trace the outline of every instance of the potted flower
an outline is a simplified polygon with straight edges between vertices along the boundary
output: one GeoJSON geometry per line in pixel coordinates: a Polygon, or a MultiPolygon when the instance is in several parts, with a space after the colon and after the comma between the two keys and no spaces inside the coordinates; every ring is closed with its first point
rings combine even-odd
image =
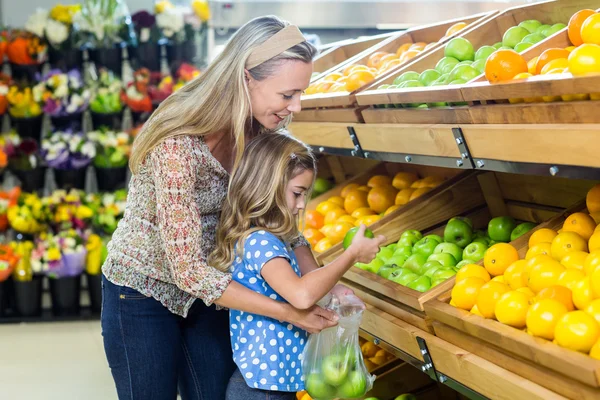
{"type": "Polygon", "coordinates": [[[7,280],[11,275],[16,265],[19,260],[19,256],[14,253],[12,248],[8,245],[0,244],[0,317],[3,315],[5,307],[4,300],[8,289],[6,283],[7,280]]]}
{"type": "Polygon", "coordinates": [[[5,29],[0,31],[0,64],[4,62],[5,57],[8,45],[10,38],[10,31],[7,29],[5,29]]]}
{"type": "Polygon", "coordinates": [[[162,101],[163,101],[172,93],[173,89],[172,79],[168,80],[161,80],[161,73],[151,73],[147,68],[143,68],[134,72],[134,81],[129,84],[126,90],[123,91],[121,95],[122,100],[130,109],[132,113],[133,124],[136,125],[141,122],[145,122],[162,101]]]}
{"type": "Polygon", "coordinates": [[[121,99],[121,94],[123,86],[122,81],[116,77],[113,73],[103,68],[100,72],[99,78],[92,88],[92,99],[90,103],[91,116],[94,129],[99,129],[103,126],[115,130],[120,130],[122,125],[123,107],[121,99]]]}
{"type": "Polygon", "coordinates": [[[133,62],[134,67],[147,68],[153,71],[161,71],[161,46],[164,42],[161,32],[158,28],[155,16],[144,10],[141,10],[131,16],[138,40],[138,45],[131,58],[133,62]]]}
{"type": "Polygon", "coordinates": [[[4,74],[0,73],[0,116],[5,114],[8,107],[8,101],[7,96],[9,92],[9,88],[11,84],[11,78],[4,74]]]}
{"type": "Polygon", "coordinates": [[[26,240],[33,240],[33,235],[45,229],[47,218],[47,213],[40,198],[34,193],[21,193],[16,203],[9,206],[7,212],[7,217],[10,225],[18,234],[16,238],[26,240]]]}
{"type": "Polygon", "coordinates": [[[173,92],[177,91],[187,84],[200,75],[200,71],[192,65],[185,63],[178,66],[174,74],[176,81],[173,87],[173,92]]]}
{"type": "Polygon", "coordinates": [[[80,132],[75,133],[67,131],[58,131],[51,134],[42,141],[42,154],[48,166],[53,169],[56,183],[59,189],[85,189],[85,185],[87,169],[96,154],[95,145],[80,132]]]}
{"type": "Polygon", "coordinates": [[[34,245],[32,240],[10,242],[10,245],[15,255],[18,259],[12,274],[14,284],[15,300],[15,308],[18,314],[24,317],[31,317],[41,315],[42,285],[43,275],[40,273],[34,273],[32,265],[32,253],[34,245]]]}
{"type": "Polygon", "coordinates": [[[32,84],[36,81],[36,75],[40,73],[47,56],[47,47],[43,40],[44,34],[46,13],[35,12],[28,20],[25,26],[25,30],[12,30],[10,34],[7,46],[7,54],[11,68],[11,75],[14,80],[32,84]]]}
{"type": "Polygon", "coordinates": [[[8,191],[4,191],[0,192],[0,232],[3,232],[7,230],[9,226],[9,223],[7,214],[9,207],[16,205],[21,194],[21,190],[18,186],[8,191]]]}
{"type": "Polygon", "coordinates": [[[46,40],[49,44],[48,51],[48,57],[51,68],[55,69],[59,69],[65,72],[74,69],[81,69],[83,65],[83,61],[82,52],[79,46],[80,39],[78,30],[73,23],[73,17],[81,11],[81,4],[66,5],[58,4],[52,8],[47,16],[44,32],[46,40]]]}
{"type": "Polygon", "coordinates": [[[93,224],[95,231],[108,235],[112,235],[117,227],[124,214],[127,196],[127,191],[123,189],[115,191],[114,193],[106,193],[102,195],[100,200],[95,209],[93,224]]]}
{"type": "Polygon", "coordinates": [[[123,58],[123,49],[129,44],[136,44],[136,37],[131,22],[131,18],[124,0],[85,0],[82,5],[81,11],[75,15],[74,22],[84,34],[88,35],[88,42],[91,47],[89,52],[90,60],[94,62],[97,67],[105,67],[121,77],[123,58]]]}
{"type": "Polygon", "coordinates": [[[19,135],[24,138],[31,138],[39,142],[41,130],[43,120],[42,99],[42,92],[41,87],[36,88],[26,87],[22,88],[16,85],[10,86],[6,99],[8,102],[8,109],[12,127],[16,130],[19,135]]]}
{"type": "Polygon", "coordinates": [[[41,85],[36,86],[36,90],[42,90],[42,97],[44,101],[43,109],[46,114],[50,115],[53,127],[57,130],[65,130],[67,129],[80,130],[82,126],[82,120],[83,112],[87,109],[91,95],[91,90],[84,87],[81,73],[77,70],[72,70],[67,73],[63,73],[59,70],[50,70],[43,78],[41,85]]]}
{"type": "Polygon", "coordinates": [[[86,272],[92,312],[98,313],[101,312],[102,294],[101,282],[102,282],[101,268],[107,256],[107,252],[106,241],[100,236],[96,234],[92,234],[88,238],[86,245],[87,254],[86,257],[86,272]]]}
{"type": "Polygon", "coordinates": [[[54,231],[58,232],[69,229],[85,230],[90,226],[94,215],[93,209],[86,205],[83,200],[85,196],[84,192],[74,189],[67,191],[59,189],[54,191],[51,195],[43,198],[42,201],[49,217],[49,222],[54,231]]]}
{"type": "Polygon", "coordinates": [[[168,40],[167,46],[167,59],[170,66],[175,63],[188,62],[192,63],[195,60],[197,51],[196,38],[196,33],[201,23],[191,9],[179,6],[175,6],[168,0],[163,0],[156,3],[155,8],[157,25],[162,32],[163,36],[168,40]]]}
{"type": "Polygon", "coordinates": [[[88,133],[88,138],[96,144],[96,154],[93,161],[97,176],[98,187],[100,191],[113,191],[126,185],[127,165],[131,149],[131,136],[125,132],[119,132],[104,130],[96,130],[88,133]]]}
{"type": "Polygon", "coordinates": [[[8,159],[8,165],[11,172],[15,174],[20,181],[23,191],[28,192],[34,192],[41,191],[44,187],[46,169],[38,150],[38,144],[35,140],[28,138],[22,139],[14,132],[3,134],[1,143],[8,159]]]}

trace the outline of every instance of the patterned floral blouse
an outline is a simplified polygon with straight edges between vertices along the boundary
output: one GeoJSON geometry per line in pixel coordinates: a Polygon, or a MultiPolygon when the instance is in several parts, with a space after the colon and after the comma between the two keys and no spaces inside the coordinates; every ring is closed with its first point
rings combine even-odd
{"type": "MultiPolygon", "coordinates": [[[[231,280],[231,274],[222,272],[208,265],[207,260],[215,245],[219,213],[227,192],[229,174],[212,155],[203,138],[191,136],[178,136],[162,142],[149,153],[139,171],[131,179],[125,213],[108,246],[108,256],[102,270],[107,279],[115,284],[132,288],[159,301],[172,312],[185,317],[196,299],[200,298],[206,305],[210,305],[222,295],[231,280]]],[[[309,245],[301,234],[292,246],[309,245]]]]}

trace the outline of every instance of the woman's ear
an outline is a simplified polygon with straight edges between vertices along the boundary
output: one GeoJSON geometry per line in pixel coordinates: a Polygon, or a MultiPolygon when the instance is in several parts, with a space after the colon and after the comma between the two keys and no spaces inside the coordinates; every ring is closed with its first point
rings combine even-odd
{"type": "Polygon", "coordinates": [[[245,80],[248,85],[251,82],[252,78],[252,77],[248,70],[246,69],[244,70],[245,80]]]}

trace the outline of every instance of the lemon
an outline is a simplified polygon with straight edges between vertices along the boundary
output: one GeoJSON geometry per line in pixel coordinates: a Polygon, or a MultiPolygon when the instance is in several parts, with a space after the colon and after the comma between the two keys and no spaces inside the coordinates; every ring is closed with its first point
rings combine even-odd
{"type": "Polygon", "coordinates": [[[491,279],[491,281],[495,282],[504,283],[505,283],[505,280],[504,275],[499,275],[501,276],[497,276],[491,279]]]}
{"type": "Polygon", "coordinates": [[[551,243],[539,243],[529,248],[529,249],[526,254],[525,258],[528,260],[540,254],[551,255],[551,243]]]}
{"type": "Polygon", "coordinates": [[[457,307],[468,311],[471,310],[476,303],[477,298],[480,288],[486,283],[483,278],[473,277],[466,277],[456,283],[451,293],[452,296],[452,300],[457,307]]]}
{"type": "Polygon", "coordinates": [[[533,292],[537,293],[543,289],[552,286],[556,284],[561,274],[564,272],[565,268],[557,261],[552,260],[550,261],[545,261],[532,268],[529,274],[529,281],[528,286],[533,292]]]}
{"type": "Polygon", "coordinates": [[[582,270],[586,259],[589,253],[582,251],[575,251],[573,252],[569,252],[565,257],[560,260],[561,264],[567,268],[574,268],[582,270]]]}
{"type": "Polygon", "coordinates": [[[600,326],[596,320],[591,316],[583,311],[573,311],[563,315],[558,322],[555,329],[555,339],[557,344],[563,347],[576,351],[587,353],[591,350],[600,336],[600,326]]]}
{"type": "Polygon", "coordinates": [[[529,297],[524,293],[517,291],[511,291],[502,295],[496,303],[495,311],[496,319],[501,323],[512,326],[516,328],[524,328],[526,325],[526,318],[529,307],[529,297]]]}
{"type": "Polygon", "coordinates": [[[592,291],[592,295],[596,298],[600,298],[600,268],[597,268],[592,274],[589,278],[590,278],[590,284],[592,291]]]}
{"type": "Polygon", "coordinates": [[[597,300],[594,300],[586,307],[585,312],[592,316],[600,325],[600,299],[595,299],[597,300]]]}
{"type": "Polygon", "coordinates": [[[593,273],[595,269],[600,266],[600,251],[598,250],[593,252],[592,252],[587,256],[585,261],[584,264],[584,271],[587,276],[589,276],[593,273]]]}
{"type": "Polygon", "coordinates": [[[600,360],[600,338],[594,345],[590,351],[589,356],[595,359],[600,360]]]}
{"type": "Polygon", "coordinates": [[[535,299],[535,294],[532,290],[527,287],[524,287],[516,289],[516,291],[523,293],[530,299],[530,303],[533,303],[535,299]]]}
{"type": "Polygon", "coordinates": [[[530,248],[534,246],[539,243],[552,243],[553,239],[557,236],[557,232],[551,229],[546,228],[542,228],[534,232],[530,237],[528,244],[530,248]]]}
{"type": "Polygon", "coordinates": [[[503,294],[510,291],[510,287],[503,283],[491,281],[481,287],[477,296],[476,306],[482,316],[489,319],[495,318],[495,311],[496,303],[503,294]]]}
{"type": "Polygon", "coordinates": [[[552,257],[556,260],[562,260],[569,252],[576,251],[588,251],[587,241],[578,234],[574,232],[567,231],[563,231],[556,236],[553,240],[551,247],[551,253],[552,257]]]}
{"type": "Polygon", "coordinates": [[[525,269],[527,262],[526,260],[518,260],[513,263],[505,270],[504,275],[504,282],[509,285],[512,290],[515,290],[523,287],[527,287],[528,283],[528,278],[525,269]]]}
{"type": "Polygon", "coordinates": [[[457,283],[466,278],[471,277],[475,277],[483,279],[486,282],[490,281],[491,277],[485,268],[481,266],[474,264],[467,264],[458,271],[456,275],[456,281],[457,283]]]}
{"type": "Polygon", "coordinates": [[[471,313],[479,316],[484,317],[479,310],[476,304],[475,304],[471,310],[470,311],[471,313]]]}
{"type": "Polygon", "coordinates": [[[558,322],[568,311],[565,305],[554,299],[543,299],[532,305],[529,309],[526,318],[527,331],[534,336],[540,337],[549,340],[553,340],[554,336],[555,328],[558,322]]]}
{"type": "Polygon", "coordinates": [[[568,268],[560,275],[556,284],[567,288],[573,290],[574,286],[582,279],[586,277],[583,271],[578,269],[572,268],[568,268]]]}
{"type": "Polygon", "coordinates": [[[586,277],[578,282],[572,289],[573,297],[573,302],[576,308],[580,310],[584,310],[592,301],[593,297],[590,277],[586,277]]]}

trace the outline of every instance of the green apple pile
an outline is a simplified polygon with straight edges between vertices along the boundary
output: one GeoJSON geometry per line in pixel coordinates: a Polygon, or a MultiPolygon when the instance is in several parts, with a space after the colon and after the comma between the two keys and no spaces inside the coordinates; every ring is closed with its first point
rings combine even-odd
{"type": "Polygon", "coordinates": [[[535,227],[534,223],[523,223],[519,224],[511,217],[502,216],[494,218],[489,221],[487,231],[474,230],[472,221],[465,217],[455,217],[449,220],[445,227],[443,237],[433,234],[424,236],[418,230],[408,230],[403,232],[398,242],[382,247],[374,260],[368,264],[355,264],[356,267],[375,273],[382,277],[420,292],[424,292],[438,285],[456,274],[461,267],[468,264],[475,264],[482,260],[487,249],[495,243],[512,241],[535,227]]]}
{"type": "Polygon", "coordinates": [[[349,346],[345,348],[340,348],[324,358],[322,362],[320,371],[316,371],[310,372],[306,378],[306,382],[305,387],[309,395],[314,399],[324,400],[337,398],[352,399],[363,397],[372,385],[372,378],[367,372],[359,349],[355,355],[353,346],[349,346]]]}
{"type": "MultiPolygon", "coordinates": [[[[499,49],[513,49],[518,52],[522,52],[529,47],[563,29],[567,25],[560,23],[551,25],[544,25],[536,20],[526,20],[515,26],[510,28],[504,33],[502,42],[498,42],[492,46],[485,45],[476,50],[468,39],[458,37],[449,41],[444,50],[444,56],[436,65],[434,69],[428,69],[420,73],[413,71],[407,71],[395,78],[392,84],[382,84],[376,89],[396,89],[420,87],[426,87],[464,84],[484,73],[486,61],[490,55],[499,49]]],[[[444,106],[449,105],[445,102],[429,103],[414,103],[379,106],[390,108],[426,108],[444,106]]],[[[454,103],[450,105],[461,105],[464,103],[454,103]]]]}
{"type": "Polygon", "coordinates": [[[331,182],[326,179],[322,178],[317,178],[314,183],[312,193],[312,197],[310,198],[314,198],[330,190],[333,186],[331,182]]]}

